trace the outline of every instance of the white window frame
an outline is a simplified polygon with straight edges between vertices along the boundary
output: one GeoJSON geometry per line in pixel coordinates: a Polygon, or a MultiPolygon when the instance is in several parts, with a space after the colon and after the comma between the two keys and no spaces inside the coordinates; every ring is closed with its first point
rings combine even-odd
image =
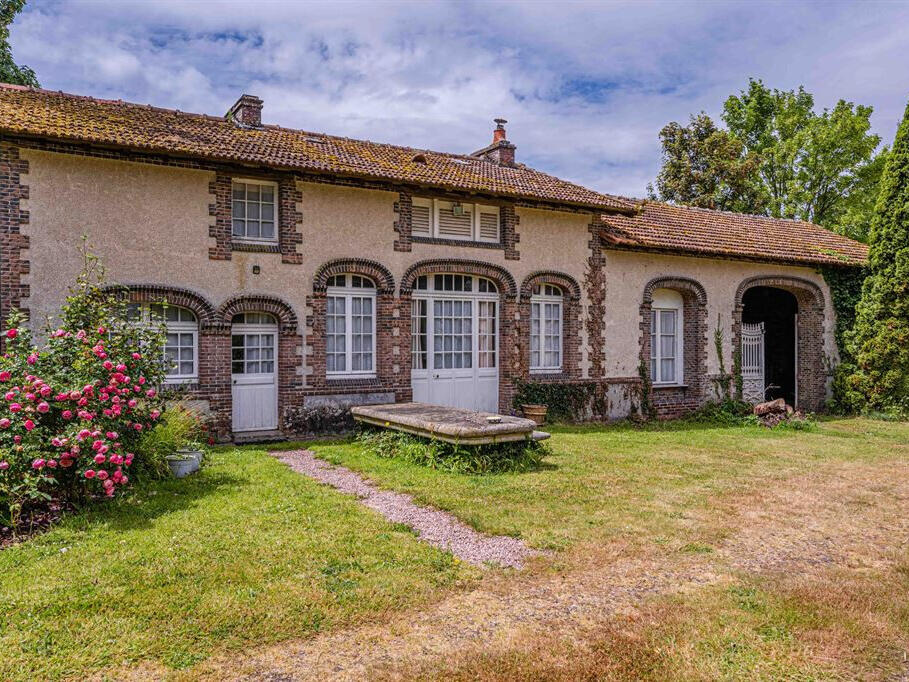
{"type": "MultiPolygon", "coordinates": [[[[165,307],[186,310],[194,316],[195,322],[161,320],[163,321],[166,333],[192,334],[193,342],[193,366],[194,372],[190,374],[166,374],[164,381],[165,385],[174,385],[198,383],[199,377],[199,327],[198,316],[191,310],[182,306],[160,304],[165,307]]],[[[151,306],[157,304],[138,303],[139,317],[137,323],[146,326],[151,326],[152,322],[151,315],[151,306]]],[[[162,347],[163,360],[166,361],[166,349],[162,347]]]]}
{"type": "MultiPolygon", "coordinates": [[[[273,245],[278,243],[278,239],[280,227],[279,222],[279,208],[278,183],[274,181],[240,177],[231,177],[231,184],[230,202],[231,212],[231,234],[232,240],[241,243],[273,245]],[[274,204],[273,215],[274,233],[273,237],[267,238],[260,237],[236,236],[233,231],[233,224],[234,220],[233,207],[234,203],[233,190],[234,183],[252,184],[262,186],[271,186],[273,190],[274,204]]],[[[261,227],[261,213],[260,215],[260,229],[261,227]]],[[[246,218],[244,218],[244,229],[245,225],[246,218]]]]}
{"type": "Polygon", "coordinates": [[[327,286],[326,291],[326,298],[341,298],[345,300],[344,306],[345,370],[341,371],[328,371],[327,366],[327,349],[326,352],[326,377],[330,379],[370,379],[376,377],[377,357],[377,340],[376,336],[377,316],[377,292],[375,282],[369,277],[352,273],[343,274],[346,282],[345,286],[327,286]],[[370,298],[372,302],[371,327],[371,335],[372,343],[370,351],[372,360],[372,370],[366,371],[352,370],[353,347],[352,302],[353,298],[370,298]],[[352,286],[352,277],[358,277],[373,283],[372,288],[352,286]]]}
{"type": "Polygon", "coordinates": [[[531,350],[533,345],[533,339],[535,335],[533,331],[534,306],[538,306],[539,314],[539,354],[540,364],[533,365],[533,351],[530,352],[530,359],[531,363],[530,370],[532,374],[541,374],[562,373],[564,358],[563,352],[564,346],[564,294],[559,286],[545,283],[536,287],[530,299],[531,309],[531,350]],[[545,326],[548,319],[545,314],[547,306],[557,305],[558,317],[558,355],[559,361],[557,365],[549,365],[545,364],[546,351],[545,346],[545,326]],[[552,292],[559,291],[558,295],[552,292]]]}
{"type": "Polygon", "coordinates": [[[660,339],[662,332],[661,312],[675,312],[674,349],[674,377],[669,380],[663,380],[656,376],[651,376],[651,383],[655,386],[680,386],[684,384],[684,304],[681,294],[673,290],[658,289],[653,292],[651,308],[651,349],[650,364],[651,374],[661,374],[661,363],[662,359],[660,339]],[[652,372],[655,363],[656,372],[652,372]]]}
{"type": "Polygon", "coordinates": [[[500,244],[502,239],[501,208],[497,206],[466,202],[459,202],[421,197],[413,197],[412,204],[418,206],[430,208],[430,230],[429,235],[418,233],[414,235],[419,237],[483,243],[500,244]],[[439,231],[440,220],[439,215],[441,208],[451,208],[455,203],[459,203],[471,212],[471,236],[465,237],[450,235],[441,235],[439,231]],[[496,239],[483,238],[480,233],[481,213],[496,213],[498,226],[496,239]]]}

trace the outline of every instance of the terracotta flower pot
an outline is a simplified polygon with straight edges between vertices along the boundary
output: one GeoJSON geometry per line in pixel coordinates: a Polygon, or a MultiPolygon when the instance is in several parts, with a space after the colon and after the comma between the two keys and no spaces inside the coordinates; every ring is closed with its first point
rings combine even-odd
{"type": "Polygon", "coordinates": [[[541,425],[545,424],[548,407],[547,405],[539,405],[528,404],[520,406],[524,417],[525,417],[534,421],[537,425],[541,425]]]}

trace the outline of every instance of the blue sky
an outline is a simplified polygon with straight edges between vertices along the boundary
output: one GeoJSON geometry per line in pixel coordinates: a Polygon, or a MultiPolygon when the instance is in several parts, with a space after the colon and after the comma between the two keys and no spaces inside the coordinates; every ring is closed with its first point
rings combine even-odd
{"type": "Polygon", "coordinates": [[[664,124],[702,110],[717,116],[726,97],[746,86],[749,76],[762,78],[769,86],[787,89],[803,84],[821,107],[831,107],[839,98],[874,106],[873,127],[889,144],[909,97],[909,2],[872,3],[724,2],[438,2],[228,2],[218,1],[104,2],[31,0],[12,28],[11,40],[16,61],[33,67],[46,88],[220,115],[245,91],[263,98],[266,123],[453,152],[470,152],[490,142],[493,117],[507,117],[509,139],[517,145],[518,161],[602,191],[641,197],[660,166],[658,131],[664,124]]]}

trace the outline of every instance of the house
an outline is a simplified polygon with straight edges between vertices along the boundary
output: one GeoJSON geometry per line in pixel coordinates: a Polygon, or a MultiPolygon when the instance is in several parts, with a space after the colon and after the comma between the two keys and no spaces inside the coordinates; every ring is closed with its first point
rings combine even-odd
{"type": "Polygon", "coordinates": [[[742,349],[742,371],[752,399],[778,394],[806,410],[822,408],[837,355],[830,293],[819,267],[857,267],[867,260],[866,247],[811,224],[641,202],[596,192],[522,165],[499,118],[490,144],[471,154],[449,154],[344,138],[262,124],[263,101],[244,94],[224,116],[209,116],[15,86],[0,86],[0,315],[24,308],[37,326],[56,311],[81,264],[77,247],[83,233],[103,257],[109,279],[127,285],[138,315],[150,315],[154,302],[167,299],[169,381],[210,412],[220,432],[293,431],[308,412],[324,406],[413,400],[509,413],[518,386],[523,381],[592,383],[602,391],[598,418],[619,418],[639,407],[644,386],[659,416],[677,416],[716,396],[719,367],[733,368],[734,349],[742,349]]]}

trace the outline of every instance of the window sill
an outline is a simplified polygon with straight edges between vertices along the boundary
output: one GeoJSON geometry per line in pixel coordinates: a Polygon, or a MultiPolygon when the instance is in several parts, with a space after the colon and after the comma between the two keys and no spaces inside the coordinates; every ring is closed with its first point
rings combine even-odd
{"type": "Polygon", "coordinates": [[[654,390],[665,389],[688,389],[688,384],[672,383],[655,383],[651,385],[654,390]]]}
{"type": "Polygon", "coordinates": [[[550,377],[554,377],[559,376],[563,374],[562,368],[543,369],[543,368],[535,369],[537,368],[531,368],[529,371],[530,374],[536,376],[550,377]]]}
{"type": "Polygon", "coordinates": [[[253,242],[233,239],[231,243],[231,249],[234,251],[241,251],[267,253],[281,253],[279,243],[271,242],[253,242]]]}
{"type": "Polygon", "coordinates": [[[326,381],[330,382],[359,381],[374,381],[378,378],[376,374],[326,374],[326,381]]]}
{"type": "Polygon", "coordinates": [[[487,242],[446,238],[442,238],[419,236],[412,236],[410,240],[414,243],[434,244],[437,245],[470,247],[492,249],[504,249],[504,245],[500,242],[487,242]]]}

